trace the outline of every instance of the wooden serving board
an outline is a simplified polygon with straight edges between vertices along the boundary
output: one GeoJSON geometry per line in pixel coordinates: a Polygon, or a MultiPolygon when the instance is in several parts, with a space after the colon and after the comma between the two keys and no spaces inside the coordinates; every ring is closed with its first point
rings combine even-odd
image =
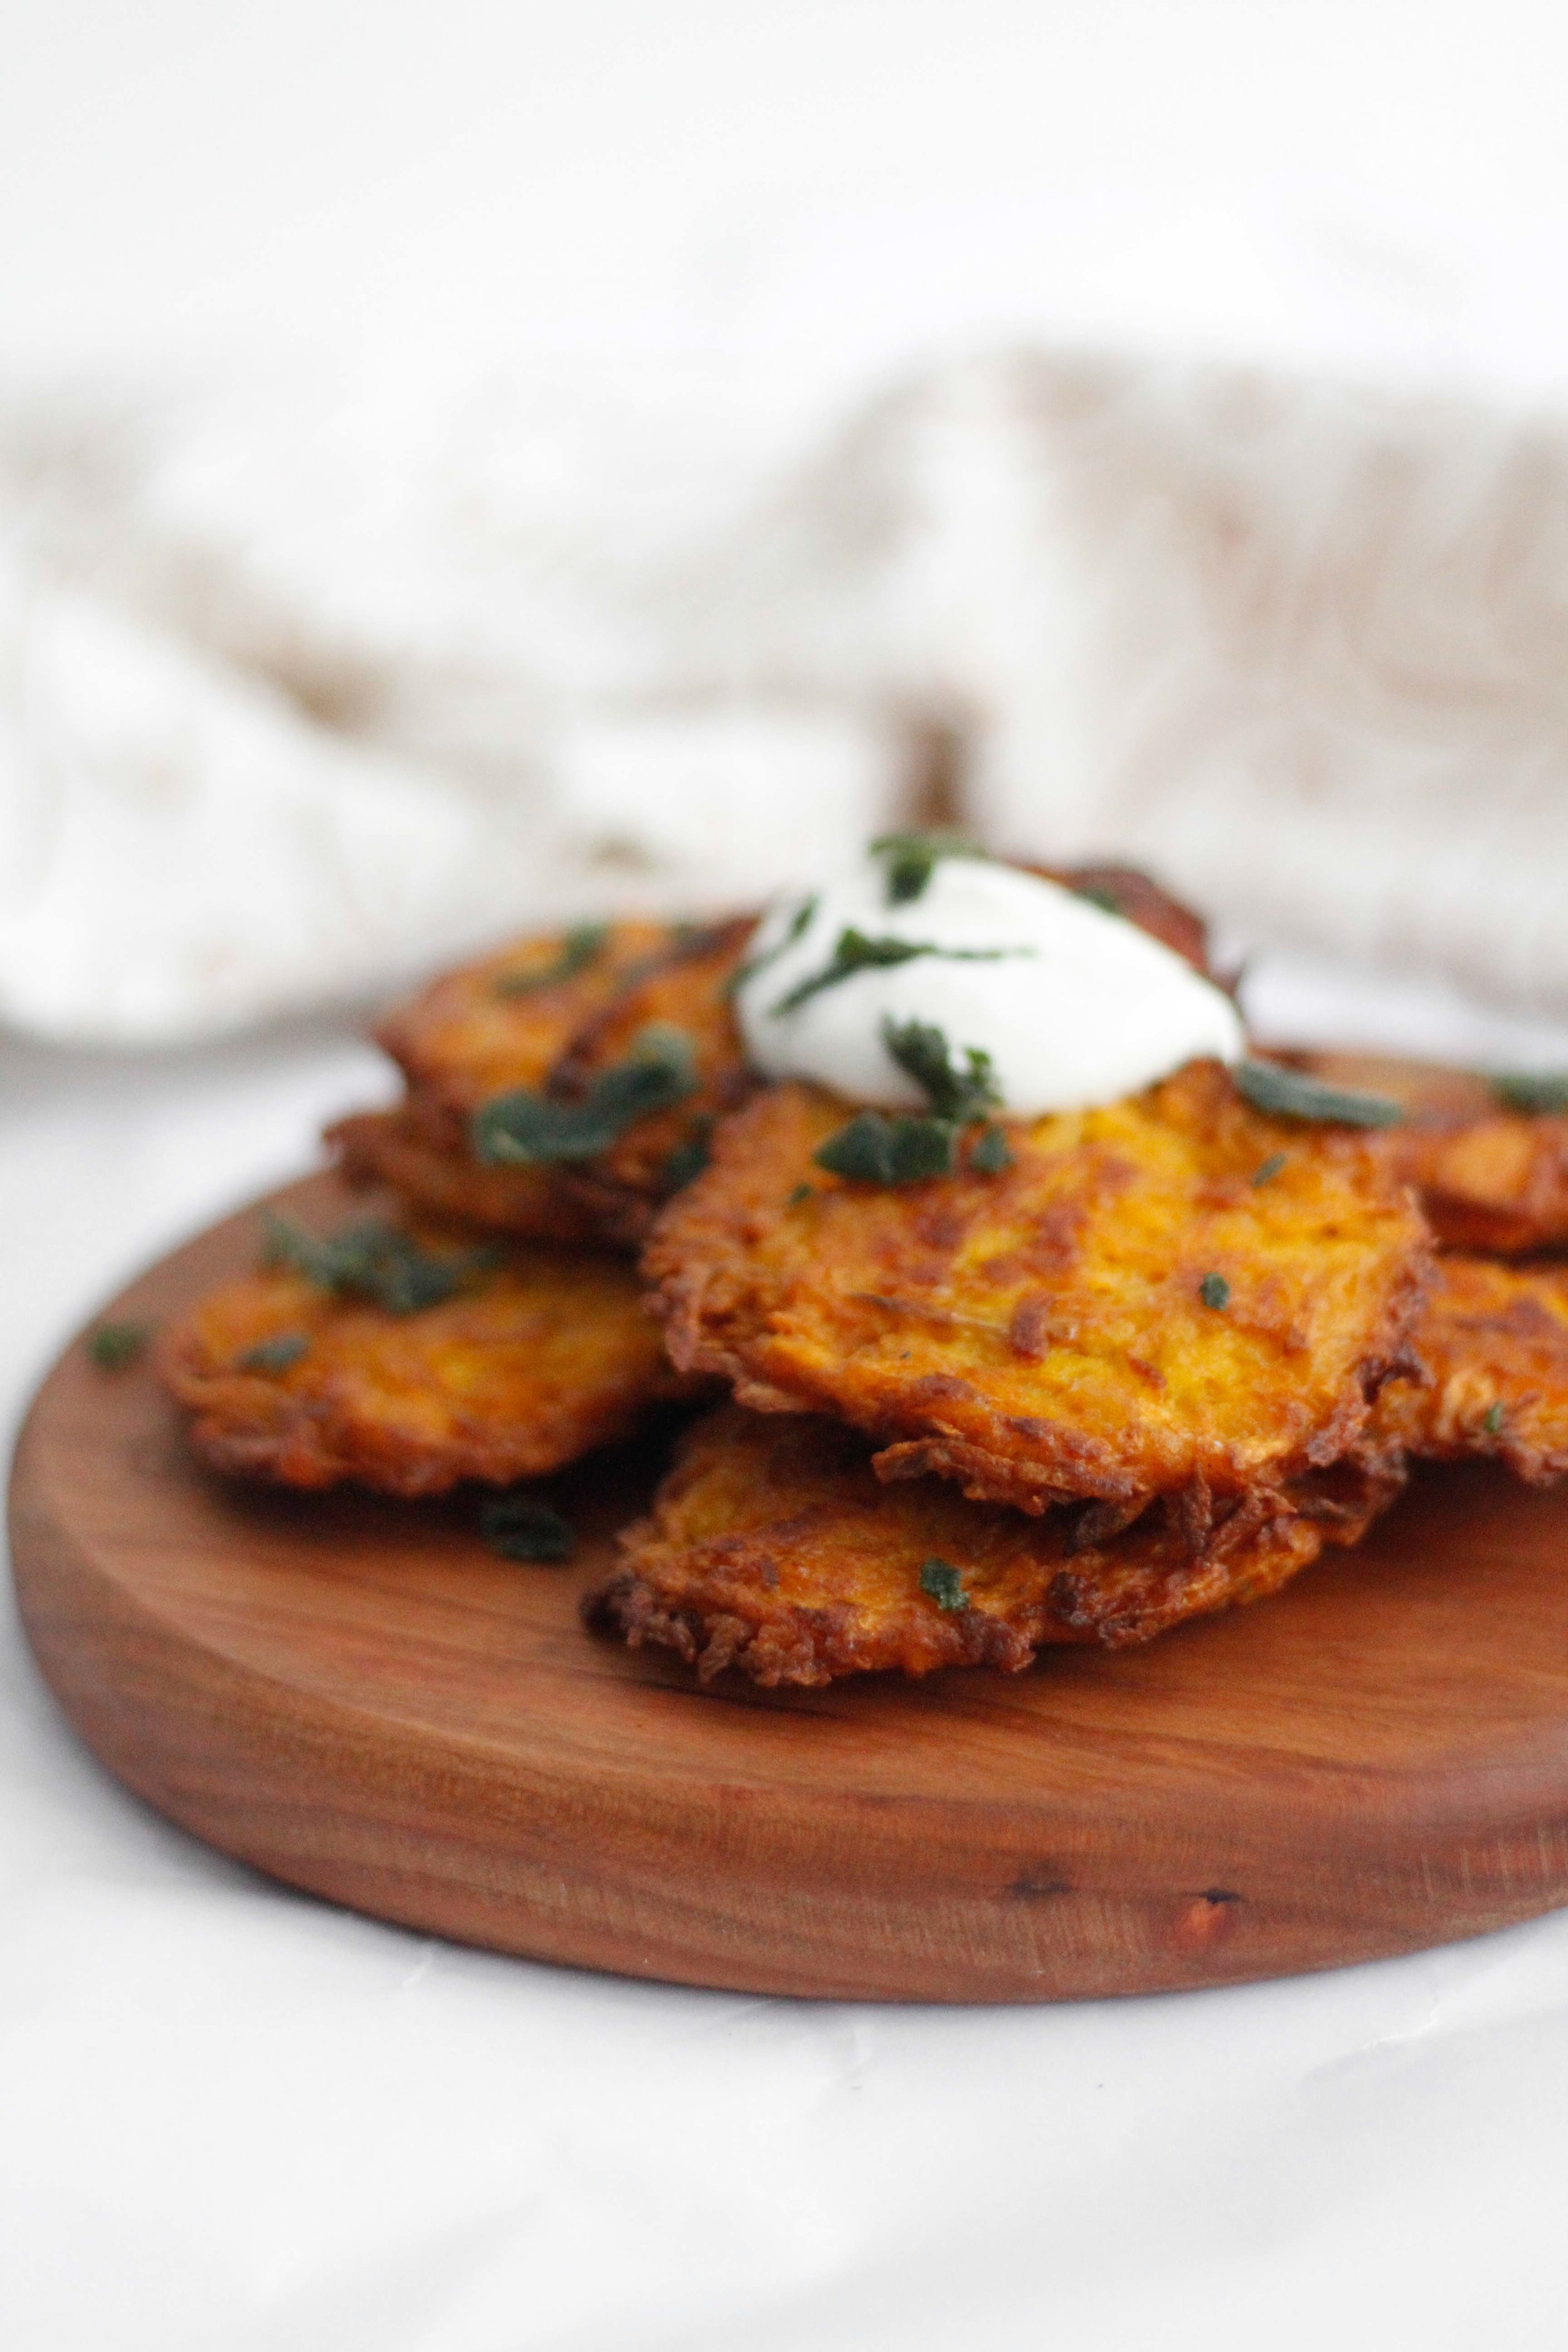
{"type": "MultiPolygon", "coordinates": [[[[582,1630],[575,1607],[658,1470],[649,1451],[594,1459],[552,1488],[588,1537],[572,1569],[509,1565],[478,1540],[472,1498],[435,1507],[237,1489],[199,1471],[148,1368],[104,1374],[74,1345],[41,1389],[21,1442],[13,1483],[14,1565],[30,1641],[69,1718],[107,1767],[163,1813],[268,1874],[362,1911],[493,1948],[639,1976],[772,1993],[953,2001],[1026,2000],[1195,1986],[1316,1969],[1466,1937],[1568,1902],[1568,1496],[1530,1493],[1481,1466],[1427,1475],[1360,1552],[1331,1556],[1274,1601],[1184,1629],[1141,1652],[1052,1654],[1019,1678],[961,1672],[913,1685],[884,1678],[790,1697],[695,1684],[674,1661],[612,1647],[582,1630]]],[[[256,1213],[246,1213],[165,1260],[106,1311],[158,1319],[255,1254],[256,1213]]],[[[286,1206],[328,1223],[349,1205],[328,1177],[280,1194],[286,1206]]]]}

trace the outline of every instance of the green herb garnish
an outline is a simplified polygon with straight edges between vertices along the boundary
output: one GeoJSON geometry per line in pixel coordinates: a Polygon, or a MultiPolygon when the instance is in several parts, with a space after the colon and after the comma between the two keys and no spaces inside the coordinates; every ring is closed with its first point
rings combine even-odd
{"type": "Polygon", "coordinates": [[[1250,1181],[1254,1189],[1270,1183],[1288,1163],[1288,1154],[1283,1151],[1277,1151],[1265,1159],[1255,1171],[1250,1181]]]}
{"type": "Polygon", "coordinates": [[[954,1066],[947,1039],[940,1027],[912,1020],[899,1024],[889,1017],[883,1020],[880,1037],[891,1059],[924,1090],[934,1116],[966,1125],[1002,1101],[989,1053],[972,1047],[964,1049],[966,1066],[962,1072],[954,1066]]]}
{"type": "Polygon", "coordinates": [[[952,832],[932,831],[885,835],[870,842],[870,855],[887,859],[888,903],[893,905],[913,902],[924,894],[937,864],[945,857],[983,858],[986,854],[961,835],[952,832]]]}
{"type": "Polygon", "coordinates": [[[1400,1122],[1405,1115],[1399,1104],[1385,1097],[1329,1087],[1304,1075],[1271,1063],[1246,1060],[1232,1071],[1237,1089],[1253,1107],[1266,1113],[1306,1121],[1344,1124],[1375,1129],[1400,1122]]]}
{"type": "Polygon", "coordinates": [[[1227,1280],[1219,1273],[1210,1273],[1204,1277],[1199,1286],[1199,1295],[1205,1307],[1215,1310],[1224,1310],[1228,1305],[1231,1296],[1231,1287],[1227,1280]]]}
{"type": "Polygon", "coordinates": [[[310,1340],[304,1333],[291,1332],[281,1334],[258,1343],[247,1349],[238,1359],[238,1370],[271,1374],[286,1372],[310,1351],[310,1340]]]}
{"type": "Polygon", "coordinates": [[[88,1339],[87,1349],[91,1360],[98,1369],[107,1371],[117,1371],[126,1369],[143,1353],[151,1335],[151,1327],[142,1321],[105,1322],[97,1327],[88,1339]]]}
{"type": "Polygon", "coordinates": [[[979,961],[1033,956],[1036,951],[1026,946],[989,950],[944,948],[931,942],[917,942],[887,936],[872,937],[848,926],[840,932],[829,964],[795,985],[770,1009],[775,1017],[793,1011],[824,990],[840,983],[865,970],[897,967],[913,960],[930,957],[951,961],[979,961]]]}
{"type": "Polygon", "coordinates": [[[521,996],[567,981],[596,961],[607,940],[609,927],[602,922],[581,925],[565,933],[560,951],[551,962],[536,970],[499,975],[493,984],[493,993],[502,997],[521,996]]]}
{"type": "Polygon", "coordinates": [[[521,1087],[496,1097],[472,1116],[469,1131],[475,1156],[490,1166],[584,1161],[599,1156],[637,1120],[688,1098],[700,1084],[690,1035],[672,1024],[654,1022],[638,1034],[626,1059],[599,1073],[581,1098],[567,1102],[521,1087]]]}
{"type": "Polygon", "coordinates": [[[490,1548],[508,1559],[522,1561],[558,1564],[570,1559],[575,1548],[575,1534],[569,1522],[552,1508],[531,1495],[510,1494],[492,1497],[480,1507],[479,1527],[481,1537],[490,1548]]]}
{"type": "Polygon", "coordinates": [[[939,1609],[944,1612],[958,1612],[970,1606],[969,1599],[963,1589],[961,1570],[941,1559],[933,1556],[926,1559],[920,1570],[919,1580],[921,1591],[934,1600],[939,1609]]]}
{"type": "Polygon", "coordinates": [[[1493,1402],[1483,1417],[1482,1427],[1486,1435],[1496,1438],[1501,1433],[1504,1423],[1505,1415],[1502,1402],[1493,1402]]]}
{"type": "Polygon", "coordinates": [[[1079,887],[1068,885],[1072,894],[1112,916],[1124,919],[1122,907],[1111,892],[1100,886],[1079,887]]]}
{"type": "Polygon", "coordinates": [[[817,1165],[849,1181],[892,1186],[952,1173],[955,1165],[958,1130],[952,1122],[931,1118],[891,1116],[868,1108],[826,1139],[813,1156],[817,1165]]]}
{"type": "Polygon", "coordinates": [[[985,1127],[970,1153],[969,1165],[973,1171],[986,1175],[999,1174],[1015,1164],[1015,1157],[1003,1129],[993,1123],[985,1127]]]}
{"type": "Polygon", "coordinates": [[[772,966],[796,943],[809,927],[817,911],[819,898],[814,894],[798,906],[784,931],[773,945],[756,957],[742,961],[725,984],[724,994],[732,998],[752,977],[772,966]]]}
{"type": "Polygon", "coordinates": [[[289,1267],[324,1290],[367,1298],[390,1315],[407,1316],[433,1307],[451,1297],[498,1262],[498,1252],[489,1246],[437,1255],[426,1251],[405,1232],[378,1221],[346,1227],[331,1237],[317,1236],[275,1215],[268,1217],[263,1241],[262,1263],[269,1267],[289,1267]]]}
{"type": "Polygon", "coordinates": [[[714,1122],[712,1118],[703,1118],[695,1122],[687,1138],[669,1153],[659,1173],[660,1195],[669,1195],[682,1189],[707,1167],[710,1155],[710,1140],[714,1122]]]}
{"type": "Polygon", "coordinates": [[[1490,1081],[1494,1094],[1505,1107],[1523,1113],[1538,1115],[1568,1112],[1568,1074],[1501,1073],[1494,1075],[1490,1081]]]}
{"type": "Polygon", "coordinates": [[[808,1182],[804,1181],[797,1183],[787,1197],[785,1207],[792,1209],[800,1205],[814,1196],[815,1188],[808,1182]]]}

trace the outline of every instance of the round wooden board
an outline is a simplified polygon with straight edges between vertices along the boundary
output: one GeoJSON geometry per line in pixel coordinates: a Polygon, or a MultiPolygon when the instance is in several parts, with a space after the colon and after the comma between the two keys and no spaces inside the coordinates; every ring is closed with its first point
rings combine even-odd
{"type": "MultiPolygon", "coordinates": [[[[650,1451],[595,1458],[553,1486],[589,1539],[571,1570],[508,1565],[478,1541],[472,1498],[433,1507],[237,1490],[199,1471],[148,1368],[106,1375],[73,1346],[41,1389],[19,1447],[12,1491],[15,1569],[29,1639],[68,1717],[109,1769],[173,1820],[277,1877],[382,1917],[493,1948],[646,1977],[772,1993],[957,2001],[1024,2000],[1197,1986],[1321,1968],[1479,1933],[1568,1901],[1568,1496],[1531,1493],[1480,1467],[1428,1475],[1360,1552],[1331,1557],[1269,1603],[1188,1627],[1139,1653],[1059,1652],[1018,1678],[970,1672],[784,1696],[694,1684],[675,1663],[590,1638],[575,1607],[658,1470],[650,1451]]],[[[212,1231],[146,1275],[107,1312],[157,1320],[255,1254],[255,1211],[212,1231]]],[[[314,1178],[278,1197],[327,1224],[348,1207],[331,1178],[314,1178]]]]}

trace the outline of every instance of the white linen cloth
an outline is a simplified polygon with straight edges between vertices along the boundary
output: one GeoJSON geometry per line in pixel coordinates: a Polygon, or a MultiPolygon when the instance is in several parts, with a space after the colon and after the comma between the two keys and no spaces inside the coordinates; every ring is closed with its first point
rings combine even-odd
{"type": "MultiPolygon", "coordinates": [[[[1568,2332],[1560,2208],[1568,2151],[1568,1913],[1447,1950],[1291,1981],[1200,1994],[1039,2009],[954,2011],[751,1999],[626,1982],[473,1953],[352,1916],[263,1882],[158,1821],[101,1774],[55,1713],[5,1602],[0,1649],[0,2343],[38,2352],[1317,2352],[1325,2341],[1388,2352],[1556,2352],[1568,2332]]],[[[0,1048],[0,1215],[16,1236],[0,1349],[6,1419],[69,1328],[134,1265],[254,1189],[295,1171],[319,1119],[378,1083],[372,1055],[327,1029],[164,1056],[0,1048]]],[[[1452,1053],[1464,1038],[1432,1002],[1412,1043],[1452,1053]]]]}
{"type": "Polygon", "coordinates": [[[192,1037],[366,992],[506,929],[618,906],[717,907],[827,863],[918,803],[924,746],[947,738],[964,810],[997,846],[1141,857],[1241,934],[1458,982],[1519,1011],[1568,1012],[1568,435],[1556,413],[1371,392],[1235,368],[1026,351],[936,368],[820,436],[698,379],[625,381],[543,366],[442,392],[282,380],[196,395],[0,402],[0,1020],[48,1037],[128,1042],[192,1037]]]}

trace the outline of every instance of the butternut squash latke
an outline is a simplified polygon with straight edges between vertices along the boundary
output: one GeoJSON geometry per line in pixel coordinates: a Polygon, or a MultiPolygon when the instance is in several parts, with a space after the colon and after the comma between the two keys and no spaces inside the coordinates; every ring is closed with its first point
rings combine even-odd
{"type": "Polygon", "coordinates": [[[409,1082],[407,1099],[394,1111],[346,1118],[328,1133],[351,1181],[389,1183],[416,1208],[533,1239],[572,1239],[593,1235],[626,1244],[640,1238],[658,1204],[701,1163],[712,1122],[751,1089],[727,990],[755,923],[747,917],[709,927],[626,922],[525,941],[439,979],[389,1016],[376,1034],[409,1082]]]}
{"type": "Polygon", "coordinates": [[[479,1252],[434,1229],[409,1231],[374,1224],[326,1239],[287,1232],[273,1246],[277,1264],[213,1289],[163,1337],[158,1364],[168,1387],[194,1417],[190,1433],[197,1452],[216,1469],[301,1487],[324,1488],[344,1480],[405,1497],[437,1494],[466,1479],[502,1485],[551,1471],[591,1448],[628,1434],[652,1403],[690,1389],[669,1366],[630,1265],[608,1256],[521,1248],[479,1252]]]}
{"type": "Polygon", "coordinates": [[[804,1084],[769,1088],[719,1130],[712,1167],[666,1208],[644,1259],[662,1296],[670,1355],[683,1369],[724,1374],[753,1410],[836,1412],[883,1443],[875,1466],[882,1478],[942,1472],[972,1496],[1034,1510],[1088,1496],[1133,1511],[1152,1495],[1181,1495],[1194,1551],[1201,1547],[1214,1499],[1283,1484],[1352,1450],[1365,1429],[1376,1388],[1396,1362],[1431,1265],[1427,1231],[1405,1189],[1357,1135],[1267,1118],[1248,1108],[1218,1065],[1197,1063],[1141,1096],[1108,1108],[1008,1126],[1011,1166],[893,1187],[829,1175],[813,1156],[849,1115],[838,1099],[804,1084]]]}
{"type": "Polygon", "coordinates": [[[1431,1289],[1409,1344],[1415,1377],[1392,1381],[1380,1395],[1373,1422],[1377,1441],[1430,1459],[1493,1454],[1531,1484],[1548,1484],[1568,1472],[1568,1265],[1523,1266],[1457,1253],[1438,1258],[1431,1289]]]}
{"type": "MultiPolygon", "coordinates": [[[[1401,1104],[1405,1118],[1378,1136],[1375,1148],[1401,1177],[1415,1185],[1437,1240],[1451,1246],[1510,1256],[1568,1244],[1568,1115],[1527,1108],[1533,1092],[1530,1080],[1489,1079],[1480,1074],[1380,1055],[1313,1052],[1285,1055],[1291,1064],[1329,1084],[1383,1095],[1401,1104]]],[[[1560,1097],[1561,1087],[1547,1087],[1544,1098],[1560,1097]]]]}
{"type": "Polygon", "coordinates": [[[1018,1671],[1045,1645],[1141,1643],[1185,1619],[1264,1597],[1315,1559],[1325,1544],[1353,1544],[1402,1484],[1397,1467],[1342,1465],[1236,1507],[1196,1559],[1176,1518],[1157,1504],[1126,1531],[1097,1539],[1083,1510],[1031,1518],[1007,1507],[973,1505],[937,1480],[887,1487],[874,1475],[864,1441],[835,1421],[754,1416],[731,1404],[688,1431],[648,1517],[622,1537],[626,1568],[584,1604],[594,1628],[673,1650],[708,1679],[731,1664],[763,1685],[819,1685],[852,1673],[894,1669],[912,1675],[963,1664],[1018,1671]]]}

